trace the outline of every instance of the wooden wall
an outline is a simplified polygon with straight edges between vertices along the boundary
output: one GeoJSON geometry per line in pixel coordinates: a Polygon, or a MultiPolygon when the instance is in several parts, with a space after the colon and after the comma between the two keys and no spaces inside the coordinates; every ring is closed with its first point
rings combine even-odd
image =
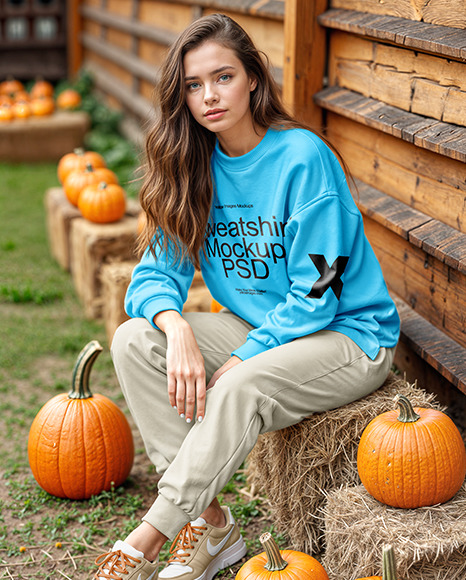
{"type": "Polygon", "coordinates": [[[127,130],[137,131],[152,114],[153,90],[158,78],[158,70],[168,47],[182,30],[192,21],[203,15],[220,12],[230,15],[248,31],[259,47],[268,54],[276,78],[280,85],[283,81],[284,13],[284,0],[140,0],[82,0],[77,7],[80,32],[76,35],[77,43],[74,52],[81,53],[81,58],[76,60],[75,67],[82,66],[94,73],[97,86],[106,96],[111,105],[125,110],[127,119],[135,122],[125,124],[127,130]]]}
{"type": "Polygon", "coordinates": [[[318,16],[318,23],[326,30],[328,42],[326,87],[314,94],[314,101],[324,111],[327,136],[343,155],[359,185],[355,197],[364,217],[366,232],[382,266],[388,284],[402,316],[402,334],[396,360],[398,366],[407,376],[432,390],[444,393],[466,392],[466,25],[466,5],[464,1],[432,0],[428,3],[419,0],[330,0],[327,9],[318,16]]]}

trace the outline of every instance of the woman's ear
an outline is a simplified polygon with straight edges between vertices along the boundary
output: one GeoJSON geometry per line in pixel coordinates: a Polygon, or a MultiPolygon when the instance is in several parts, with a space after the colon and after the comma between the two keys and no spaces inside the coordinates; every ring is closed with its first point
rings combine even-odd
{"type": "Polygon", "coordinates": [[[250,92],[254,91],[257,86],[257,79],[255,78],[250,78],[249,82],[250,86],[250,92]]]}

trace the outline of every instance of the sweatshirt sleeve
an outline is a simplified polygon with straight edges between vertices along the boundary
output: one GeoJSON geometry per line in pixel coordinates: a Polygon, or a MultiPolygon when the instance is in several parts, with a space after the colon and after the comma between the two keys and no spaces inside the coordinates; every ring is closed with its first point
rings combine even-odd
{"type": "Polygon", "coordinates": [[[263,324],[251,331],[248,335],[247,341],[232,353],[244,360],[271,348],[287,343],[296,338],[314,333],[327,327],[334,319],[337,312],[346,276],[350,270],[357,269],[356,259],[352,255],[353,247],[362,230],[362,221],[356,210],[349,209],[342,202],[338,193],[329,192],[322,195],[316,200],[308,203],[288,220],[285,232],[285,243],[287,259],[287,269],[290,285],[284,300],[266,314],[263,324]]]}
{"type": "Polygon", "coordinates": [[[194,267],[190,261],[186,260],[182,263],[177,263],[163,251],[159,251],[156,260],[148,249],[133,271],[132,276],[125,298],[125,310],[131,318],[141,317],[145,318],[156,328],[153,319],[155,315],[164,310],[174,310],[181,313],[194,275],[194,267]]]}

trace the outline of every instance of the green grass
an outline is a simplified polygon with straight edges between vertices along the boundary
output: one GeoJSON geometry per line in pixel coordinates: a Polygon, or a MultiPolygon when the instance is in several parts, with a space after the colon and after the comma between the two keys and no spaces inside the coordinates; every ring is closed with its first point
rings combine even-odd
{"type": "MultiPolygon", "coordinates": [[[[106,394],[127,412],[113,369],[103,323],[84,319],[82,306],[75,293],[70,273],[63,270],[52,258],[48,246],[44,201],[46,189],[58,185],[55,163],[31,165],[2,163],[0,168],[0,431],[3,435],[0,453],[0,578],[54,579],[68,577],[78,580],[90,577],[94,558],[137,526],[156,493],[155,471],[147,458],[136,433],[137,459],[137,475],[132,474],[124,485],[84,501],[63,500],[51,496],[38,486],[30,472],[27,456],[27,441],[30,425],[42,405],[54,395],[68,391],[76,356],[86,343],[96,338],[105,349],[94,365],[90,382],[92,391],[106,394]]],[[[259,499],[248,500],[240,491],[246,484],[243,473],[239,471],[223,491],[224,502],[230,505],[245,535],[251,554],[261,551],[258,538],[260,532],[273,530],[259,499]]],[[[225,571],[218,579],[231,578],[231,571],[225,571]]],[[[286,540],[274,534],[282,545],[286,540]]],[[[168,545],[161,557],[167,558],[168,545]]]]}

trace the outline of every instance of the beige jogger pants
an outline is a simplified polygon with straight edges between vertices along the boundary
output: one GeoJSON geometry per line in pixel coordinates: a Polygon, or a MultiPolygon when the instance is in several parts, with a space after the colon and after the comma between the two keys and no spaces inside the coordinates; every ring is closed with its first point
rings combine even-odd
{"type": "MultiPolygon", "coordinates": [[[[166,377],[166,335],[152,326],[146,319],[138,318],[124,322],[113,336],[112,353],[115,369],[129,409],[143,438],[147,453],[161,476],[158,496],[144,519],[172,540],[183,526],[200,515],[227,483],[252,449],[259,434],[295,424],[313,413],[336,408],[365,396],[381,386],[388,374],[393,360],[394,348],[382,348],[373,362],[351,339],[340,333],[324,330],[272,349],[244,361],[224,374],[207,394],[205,420],[187,424],[169,404],[166,377]]],[[[243,344],[251,326],[227,310],[217,313],[186,313],[184,317],[192,327],[205,362],[207,383],[213,373],[229,359],[233,350],[243,344]]]]}

